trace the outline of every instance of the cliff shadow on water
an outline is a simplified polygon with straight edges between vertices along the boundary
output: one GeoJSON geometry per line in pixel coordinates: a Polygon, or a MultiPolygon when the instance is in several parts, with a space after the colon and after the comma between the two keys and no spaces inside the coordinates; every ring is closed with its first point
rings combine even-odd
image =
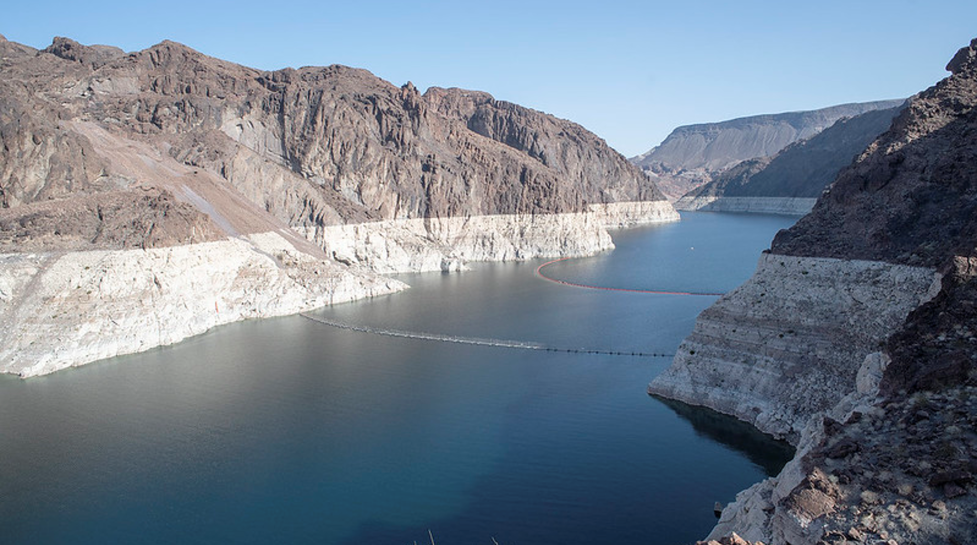
{"type": "Polygon", "coordinates": [[[776,476],[794,456],[796,450],[788,443],[761,432],[752,426],[731,416],[725,415],[706,408],[693,406],[679,401],[669,399],[649,393],[651,398],[662,403],[682,419],[690,423],[697,434],[745,455],[751,462],[761,468],[769,476],[776,476]]]}

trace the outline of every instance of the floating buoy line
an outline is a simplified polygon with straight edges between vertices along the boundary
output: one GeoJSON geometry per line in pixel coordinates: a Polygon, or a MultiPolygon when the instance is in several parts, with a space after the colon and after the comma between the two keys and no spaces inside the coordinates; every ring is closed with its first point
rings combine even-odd
{"type": "Polygon", "coordinates": [[[384,336],[483,346],[514,349],[583,354],[659,358],[674,357],[674,354],[632,351],[622,351],[599,349],[556,347],[534,342],[458,336],[357,325],[310,315],[303,313],[299,313],[302,317],[315,322],[335,328],[358,332],[384,336]]]}
{"type": "MultiPolygon", "coordinates": [[[[674,353],[664,353],[561,347],[557,347],[535,342],[500,339],[470,337],[358,325],[300,313],[303,318],[328,326],[349,331],[393,337],[482,346],[514,349],[581,354],[660,358],[674,358],[674,353]]],[[[549,261],[537,267],[535,274],[544,280],[571,287],[600,290],[648,294],[693,296],[709,296],[716,297],[724,295],[723,293],[704,292],[689,292],[605,287],[571,282],[550,277],[541,272],[545,267],[571,258],[562,258],[549,261]]]]}
{"type": "Polygon", "coordinates": [[[648,294],[671,295],[696,296],[709,296],[716,297],[724,295],[723,293],[709,292],[694,292],[674,291],[621,288],[607,287],[571,282],[558,279],[545,275],[542,271],[545,267],[571,258],[567,257],[549,261],[538,266],[536,270],[536,275],[545,280],[562,285],[580,288],[609,291],[613,291],[648,294]]]}

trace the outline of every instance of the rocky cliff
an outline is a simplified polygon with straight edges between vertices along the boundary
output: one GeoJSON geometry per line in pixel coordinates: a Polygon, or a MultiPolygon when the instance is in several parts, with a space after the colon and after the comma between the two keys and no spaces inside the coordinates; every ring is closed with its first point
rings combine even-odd
{"type": "Polygon", "coordinates": [[[725,510],[712,538],[735,532],[746,539],[792,545],[845,542],[890,543],[969,543],[977,539],[975,402],[977,358],[974,276],[977,200],[977,42],[960,50],[947,67],[953,75],[910,100],[888,131],[875,140],[835,181],[811,212],[790,229],[779,233],[752,279],[704,312],[670,368],[652,383],[650,392],[712,406],[791,440],[799,447],[795,459],[775,478],[756,485],[725,510]]]}
{"type": "Polygon", "coordinates": [[[397,87],[363,70],[340,66],[261,71],[216,59],[169,41],[134,53],[57,38],[43,51],[0,39],[0,334],[0,370],[29,375],[175,341],[226,321],[301,311],[319,305],[403,288],[375,273],[462,269],[466,261],[588,254],[613,247],[606,227],[679,219],[646,175],[581,126],[474,91],[433,88],[423,95],[410,83],[397,87]]]}
{"type": "Polygon", "coordinates": [[[792,143],[810,138],[844,118],[856,116],[872,111],[897,107],[902,100],[892,100],[839,105],[817,110],[762,115],[740,118],[727,121],[677,127],[660,145],[630,160],[653,175],[669,196],[676,199],[693,189],[714,179],[716,175],[742,161],[773,156],[792,143]]]}
{"type": "Polygon", "coordinates": [[[839,172],[890,126],[901,107],[870,111],[854,117],[841,119],[823,131],[808,139],[791,144],[773,156],[747,160],[715,175],[712,181],[687,193],[674,204],[680,210],[743,211],[785,212],[802,215],[810,211],[821,192],[836,178],[839,172]]]}

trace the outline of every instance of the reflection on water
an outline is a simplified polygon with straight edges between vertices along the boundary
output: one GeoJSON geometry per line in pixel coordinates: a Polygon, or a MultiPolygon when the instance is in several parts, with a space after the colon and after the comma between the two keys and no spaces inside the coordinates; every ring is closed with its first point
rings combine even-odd
{"type": "MultiPolygon", "coordinates": [[[[670,363],[665,359],[541,352],[385,337],[335,329],[296,316],[228,325],[176,345],[30,380],[0,379],[0,543],[329,543],[424,543],[431,528],[438,543],[571,544],[688,543],[706,534],[714,522],[713,501],[730,502],[738,491],[778,470],[774,446],[761,440],[733,440],[691,412],[676,411],[644,394],[647,383],[670,363]]],[[[325,309],[315,314],[331,320],[449,335],[539,342],[555,346],[595,346],[642,352],[673,351],[712,299],[596,292],[555,285],[532,275],[538,263],[484,264],[465,274],[405,275],[412,288],[400,294],[325,309]]],[[[700,282],[703,288],[727,290],[745,279],[775,231],[790,223],[785,218],[687,214],[684,223],[617,233],[617,251],[560,264],[563,277],[581,280],[598,272],[610,282],[639,287],[700,282]],[[735,230],[734,250],[712,248],[708,234],[735,230]]]]}
{"type": "Polygon", "coordinates": [[[697,433],[746,455],[753,463],[762,468],[769,475],[775,475],[794,455],[794,448],[784,441],[778,441],[747,424],[730,416],[699,407],[695,407],[679,401],[668,399],[655,395],[653,397],[675,412],[681,418],[689,422],[697,433]]]}

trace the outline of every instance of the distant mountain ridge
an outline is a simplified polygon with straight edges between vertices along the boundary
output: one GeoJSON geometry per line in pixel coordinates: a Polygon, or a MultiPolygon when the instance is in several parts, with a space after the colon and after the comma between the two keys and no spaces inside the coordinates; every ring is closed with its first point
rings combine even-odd
{"type": "Polygon", "coordinates": [[[745,160],[773,156],[791,143],[811,137],[843,118],[856,116],[874,110],[893,108],[903,103],[904,99],[838,105],[815,110],[751,116],[719,122],[681,126],[673,130],[661,144],[642,154],[630,159],[632,163],[659,177],[659,185],[670,197],[677,198],[695,187],[711,180],[714,174],[745,160]]]}
{"type": "Polygon", "coordinates": [[[814,201],[835,178],[840,170],[846,166],[891,125],[893,118],[903,109],[901,105],[894,108],[874,110],[849,118],[843,118],[809,139],[792,143],[772,157],[749,159],[719,173],[712,181],[690,191],[674,204],[680,210],[704,210],[723,211],[731,207],[737,211],[748,211],[748,205],[763,211],[783,210],[798,213],[806,213],[814,205],[814,201]],[[792,200],[803,208],[789,207],[783,200],[792,200]]]}

